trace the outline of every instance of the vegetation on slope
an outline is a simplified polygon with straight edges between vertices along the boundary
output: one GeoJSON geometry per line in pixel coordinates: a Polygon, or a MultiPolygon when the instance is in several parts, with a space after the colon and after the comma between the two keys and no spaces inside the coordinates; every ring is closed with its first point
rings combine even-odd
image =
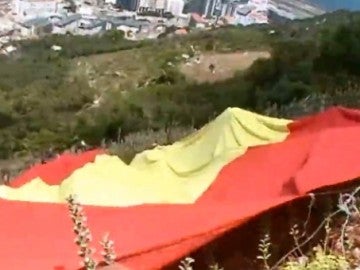
{"type": "MultiPolygon", "coordinates": [[[[135,42],[125,40],[119,32],[109,32],[100,37],[54,36],[35,41],[18,42],[19,51],[10,58],[4,57],[0,58],[0,157],[7,158],[15,153],[39,152],[51,146],[59,150],[67,148],[79,137],[94,145],[100,144],[103,139],[114,140],[130,140],[130,134],[151,134],[166,134],[159,140],[165,144],[179,136],[168,133],[172,130],[191,130],[199,127],[229,106],[237,106],[265,113],[286,116],[291,115],[283,108],[294,107],[294,100],[300,100],[309,96],[322,98],[324,94],[331,103],[335,95],[340,96],[338,89],[349,89],[348,81],[356,83],[359,75],[356,66],[359,61],[360,24],[356,21],[360,15],[355,13],[350,16],[338,13],[324,17],[272,26],[228,27],[205,32],[194,32],[185,37],[164,38],[155,41],[135,42]],[[182,53],[192,55],[191,45],[201,52],[232,52],[242,50],[269,50],[273,58],[257,61],[246,71],[236,73],[234,77],[221,82],[209,83],[186,82],[179,68],[182,53]],[[62,46],[63,50],[57,53],[49,48],[53,45],[62,46]],[[275,34],[270,34],[270,30],[275,30],[275,34]],[[176,66],[168,66],[170,61],[176,66]]],[[[126,155],[129,159],[135,150],[142,150],[132,144],[126,155]]],[[[153,138],[145,138],[141,140],[155,143],[153,138]]]]}
{"type": "MultiPolygon", "coordinates": [[[[17,43],[18,52],[9,58],[3,56],[0,60],[0,158],[9,158],[12,154],[39,153],[51,146],[59,150],[67,148],[80,138],[94,145],[100,144],[103,139],[112,140],[122,143],[113,145],[112,149],[128,161],[134,154],[156,143],[165,144],[177,139],[199,127],[229,106],[237,106],[276,116],[290,117],[320,110],[328,105],[337,104],[359,106],[359,70],[357,66],[360,61],[360,16],[356,13],[339,12],[313,19],[269,26],[229,27],[206,32],[195,32],[185,37],[166,38],[154,41],[138,42],[127,41],[117,32],[109,32],[101,37],[52,36],[44,39],[17,43]],[[186,81],[176,64],[173,68],[166,63],[180,64],[181,53],[192,54],[191,45],[201,52],[229,52],[249,50],[271,51],[272,58],[256,61],[247,71],[239,71],[230,79],[213,83],[197,83],[186,81]],[[52,45],[60,45],[63,49],[59,53],[50,49],[52,45]]],[[[324,253],[325,245],[314,253],[287,258],[283,269],[324,269],[323,265],[329,265],[327,269],[338,269],[346,263],[360,262],[359,247],[354,248],[346,243],[345,256],[342,250],[333,249],[324,253]]],[[[346,225],[337,230],[332,242],[344,245],[344,236],[340,233],[347,228],[358,229],[359,220],[358,213],[345,213],[346,225]]],[[[293,230],[294,242],[298,235],[293,230]]],[[[263,242],[262,251],[269,243],[263,242]]],[[[350,231],[346,239],[352,236],[350,231]]],[[[263,254],[264,258],[270,254],[263,254]]]]}

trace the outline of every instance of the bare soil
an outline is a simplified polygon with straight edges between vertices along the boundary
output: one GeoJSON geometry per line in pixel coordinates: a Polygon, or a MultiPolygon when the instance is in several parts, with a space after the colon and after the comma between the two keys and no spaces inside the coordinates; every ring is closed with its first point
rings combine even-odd
{"type": "Polygon", "coordinates": [[[181,72],[184,74],[189,81],[195,81],[199,83],[206,82],[214,82],[228,79],[234,76],[235,72],[238,71],[245,70],[251,66],[257,59],[262,58],[268,58],[271,56],[269,52],[265,51],[241,51],[243,52],[227,53],[212,53],[202,54],[200,57],[200,62],[199,64],[192,60],[190,64],[182,64],[180,67],[181,72]],[[212,63],[215,67],[215,71],[213,74],[210,70],[209,67],[212,63]]]}

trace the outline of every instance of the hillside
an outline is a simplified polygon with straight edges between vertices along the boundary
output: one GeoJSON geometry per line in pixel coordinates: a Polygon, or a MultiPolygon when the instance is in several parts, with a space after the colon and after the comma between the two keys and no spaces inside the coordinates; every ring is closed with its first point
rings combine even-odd
{"type": "MultiPolygon", "coordinates": [[[[63,188],[45,184],[38,179],[20,189],[0,188],[1,197],[27,201],[65,202],[61,192],[67,195],[77,189],[91,203],[113,205],[112,199],[125,206],[151,202],[174,202],[195,201],[209,186],[207,179],[215,177],[224,166],[234,172],[227,177],[231,182],[212,194],[221,199],[248,197],[249,203],[238,202],[206,212],[200,210],[193,219],[212,222],[218,214],[230,215],[228,209],[249,209],[275,188],[284,191],[281,196],[287,197],[290,191],[305,197],[255,217],[248,223],[227,233],[191,256],[195,258],[195,269],[221,269],[215,262],[226,270],[241,269],[323,270],[354,269],[349,266],[360,265],[359,217],[357,188],[353,193],[355,182],[330,190],[316,190],[316,196],[303,187],[324,179],[331,180],[337,168],[356,164],[356,149],[352,143],[360,132],[355,123],[350,127],[337,119],[346,116],[350,122],[358,122],[360,113],[348,113],[343,109],[328,110],[324,128],[327,132],[317,134],[310,125],[311,136],[300,130],[309,126],[308,118],[298,122],[293,118],[320,111],[331,105],[341,105],[360,108],[360,69],[360,13],[340,11],[310,19],[293,21],[279,20],[270,25],[219,28],[208,31],[192,30],[189,35],[181,37],[165,37],[157,40],[136,42],[125,40],[120,32],[109,32],[99,37],[54,36],[32,41],[14,42],[17,51],[9,57],[0,55],[0,168],[3,175],[10,171],[12,176],[33,163],[69,149],[83,140],[92,147],[102,146],[110,150],[106,156],[88,164],[75,174],[70,174],[68,181],[61,184],[63,188]],[[249,160],[238,167],[230,167],[228,161],[253,146],[282,141],[288,133],[284,125],[290,121],[299,125],[299,133],[283,144],[274,144],[275,153],[272,157],[255,146],[249,160]],[[154,183],[160,180],[168,186],[164,191],[154,183]],[[292,159],[298,159],[298,153],[303,152],[302,158],[289,167],[292,159]],[[122,185],[122,194],[106,193],[119,189],[118,184],[122,185]],[[266,116],[289,118],[293,120],[275,120],[266,116]],[[316,172],[311,179],[304,168],[316,172]],[[61,46],[61,51],[50,50],[52,45],[61,46]],[[284,145],[293,151],[285,156],[284,145]],[[197,181],[184,182],[183,175],[197,181]],[[302,178],[300,192],[295,184],[302,178]],[[258,185],[262,175],[268,180],[258,185]],[[191,133],[195,134],[171,145],[191,133]],[[259,116],[241,109],[263,114],[259,116]],[[279,174],[288,168],[290,173],[279,174]],[[212,124],[202,127],[215,118],[212,124]],[[175,179],[178,185],[168,182],[175,179]],[[229,107],[242,108],[224,110],[229,107]],[[139,184],[145,183],[142,190],[139,184]]],[[[13,202],[5,205],[7,220],[2,240],[13,239],[22,243],[21,235],[30,235],[27,241],[41,245],[42,240],[61,239],[56,230],[67,226],[62,215],[50,208],[41,213],[33,207],[25,201],[22,214],[13,202]],[[40,234],[28,234],[31,225],[40,234]],[[49,214],[55,227],[48,226],[49,214]],[[26,219],[27,227],[20,221],[26,219]],[[44,218],[38,223],[37,216],[44,218]]],[[[182,219],[172,210],[156,215],[140,212],[141,222],[134,222],[133,215],[112,214],[101,209],[96,216],[90,214],[89,222],[105,222],[109,216],[117,219],[108,226],[100,226],[97,233],[107,230],[119,233],[115,246],[121,253],[130,227],[133,232],[126,242],[130,245],[167,235],[154,221],[172,214],[172,221],[164,226],[177,231],[176,227],[193,228],[193,223],[181,223],[182,219]],[[135,227],[134,223],[160,232],[147,235],[135,227]],[[128,225],[120,227],[119,217],[128,225]]],[[[45,173],[52,182],[61,177],[62,165],[58,172],[52,166],[45,173]]],[[[74,254],[69,248],[51,250],[74,254]]],[[[310,122],[322,126],[324,118],[318,119],[310,122]]],[[[75,247],[74,243],[63,238],[60,242],[75,247]]],[[[29,252],[32,261],[42,262],[29,252]]],[[[178,261],[174,264],[167,269],[178,269],[178,261]]],[[[357,166],[349,166],[356,176],[357,166]]],[[[223,234],[222,230],[214,223],[218,233],[223,234]]],[[[14,251],[18,245],[10,244],[14,251]]],[[[10,260],[19,256],[6,256],[10,260]]],[[[207,207],[209,200],[201,204],[207,207]]],[[[22,245],[25,251],[29,245],[22,245]]]]}
{"type": "MultiPolygon", "coordinates": [[[[18,52],[10,57],[0,57],[0,115],[1,119],[0,136],[1,145],[0,154],[2,158],[18,157],[32,153],[36,156],[50,147],[60,152],[82,139],[93,146],[104,142],[128,161],[137,152],[157,143],[167,144],[207,122],[227,107],[235,106],[276,115],[292,116],[320,109],[319,106],[303,108],[303,103],[292,102],[311,96],[310,101],[326,95],[326,102],[331,104],[335,98],[340,99],[336,89],[350,89],[349,82],[357,83],[358,74],[354,65],[359,58],[357,51],[351,49],[357,46],[359,28],[354,24],[360,17],[358,13],[338,12],[311,19],[260,26],[240,27],[228,27],[202,32],[195,31],[184,37],[165,38],[153,41],[132,42],[123,39],[122,35],[116,32],[110,32],[101,37],[52,36],[41,40],[15,43],[18,52]],[[268,52],[273,57],[256,61],[251,65],[254,58],[244,66],[234,65],[222,80],[189,80],[188,73],[180,68],[186,65],[187,57],[193,60],[198,56],[217,55],[222,59],[231,53],[268,52]],[[53,44],[61,46],[63,51],[55,52],[50,49],[53,44]],[[329,53],[328,46],[340,46],[339,50],[329,53]],[[339,63],[343,64],[335,66],[329,63],[339,63]],[[120,145],[115,143],[126,140],[120,145]],[[341,44],[337,43],[340,35],[341,44]]],[[[354,98],[339,103],[356,103],[354,98]]],[[[211,72],[203,71],[211,79],[211,72]]]]}

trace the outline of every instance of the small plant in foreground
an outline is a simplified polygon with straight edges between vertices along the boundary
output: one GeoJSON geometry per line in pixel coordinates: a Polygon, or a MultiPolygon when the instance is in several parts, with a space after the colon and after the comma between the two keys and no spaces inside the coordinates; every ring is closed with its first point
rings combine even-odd
{"type": "MultiPolygon", "coordinates": [[[[360,241],[358,235],[360,224],[360,214],[357,206],[358,200],[356,196],[360,189],[359,187],[352,193],[340,194],[337,210],[329,215],[314,232],[310,237],[301,243],[298,238],[294,237],[296,247],[280,260],[287,259],[282,265],[277,264],[273,269],[277,269],[276,266],[280,266],[280,270],[343,270],[358,269],[360,258],[360,241]],[[319,232],[323,226],[325,233],[325,238],[322,245],[318,245],[310,254],[304,255],[299,249],[319,232]],[[340,218],[332,220],[337,214],[342,214],[340,218]],[[330,227],[331,221],[336,222],[330,227]]],[[[297,227],[292,229],[292,235],[298,235],[297,227]]]]}
{"type": "Polygon", "coordinates": [[[193,270],[192,264],[196,261],[192,258],[188,257],[186,258],[180,262],[179,269],[182,270],[193,270]]]}
{"type": "Polygon", "coordinates": [[[258,248],[260,255],[256,258],[263,261],[264,267],[267,270],[271,269],[270,268],[268,261],[271,256],[270,249],[271,243],[269,234],[265,234],[264,238],[260,240],[260,242],[258,248]]]}
{"type": "Polygon", "coordinates": [[[109,234],[106,234],[100,242],[100,243],[103,248],[102,254],[105,262],[108,265],[110,265],[114,263],[116,258],[116,255],[114,247],[114,241],[110,240],[109,238],[109,234]]]}
{"type": "Polygon", "coordinates": [[[217,263],[213,263],[215,264],[210,265],[209,270],[224,270],[224,268],[219,266],[219,264],[217,263]]]}
{"type": "Polygon", "coordinates": [[[285,265],[281,267],[281,270],[349,270],[350,266],[345,257],[341,255],[332,253],[324,253],[326,252],[319,246],[314,249],[315,253],[313,257],[309,259],[308,257],[304,256],[294,259],[287,261],[285,265]]]}
{"type": "Polygon", "coordinates": [[[299,256],[304,256],[304,255],[301,249],[300,244],[300,232],[299,228],[297,224],[296,224],[291,228],[290,232],[290,236],[291,235],[294,241],[295,246],[297,249],[298,254],[299,252],[299,256]]]}
{"type": "Polygon", "coordinates": [[[75,243],[79,246],[79,250],[78,254],[82,259],[81,264],[88,270],[96,270],[97,262],[91,257],[95,251],[94,249],[90,248],[90,244],[92,237],[89,229],[86,223],[87,219],[80,204],[76,199],[75,195],[70,195],[67,199],[70,216],[74,224],[74,228],[73,228],[75,235],[76,233],[75,243]]]}

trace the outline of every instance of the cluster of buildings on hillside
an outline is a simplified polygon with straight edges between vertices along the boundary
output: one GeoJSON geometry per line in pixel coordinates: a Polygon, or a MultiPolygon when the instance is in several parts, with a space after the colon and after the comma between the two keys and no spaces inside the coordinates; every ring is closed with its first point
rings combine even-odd
{"type": "Polygon", "coordinates": [[[188,27],[207,28],[211,25],[222,24],[244,25],[268,23],[269,13],[274,12],[290,19],[308,17],[321,14],[322,11],[303,2],[305,0],[10,0],[0,0],[0,43],[6,43],[10,40],[33,38],[48,34],[58,34],[91,35],[100,33],[107,30],[114,29],[120,30],[126,33],[125,37],[131,39],[156,38],[172,26],[178,29],[177,33],[186,34],[188,27]]]}
{"type": "Polygon", "coordinates": [[[304,0],[269,0],[268,8],[269,6],[269,12],[275,13],[279,16],[292,20],[297,19],[303,19],[312,17],[324,14],[325,11],[315,6],[304,0]]]}
{"type": "Polygon", "coordinates": [[[228,23],[237,25],[239,24],[244,25],[268,23],[270,15],[273,13],[284,18],[292,20],[295,19],[303,19],[323,14],[324,11],[310,4],[304,0],[203,0],[198,2],[196,1],[190,8],[194,13],[194,11],[201,15],[204,18],[209,18],[216,17],[225,18],[228,23]]]}
{"type": "Polygon", "coordinates": [[[145,12],[134,11],[119,7],[116,2],[91,0],[14,0],[10,3],[4,4],[3,9],[0,3],[0,45],[5,44],[12,40],[28,39],[50,34],[92,35],[101,33],[108,30],[119,30],[123,31],[127,39],[133,39],[156,38],[169,27],[183,28],[188,26],[190,21],[190,15],[185,15],[182,13],[183,5],[178,5],[177,0],[167,1],[166,12],[163,12],[166,16],[150,14],[145,12]]]}
{"type": "Polygon", "coordinates": [[[192,6],[189,8],[195,11],[203,18],[207,19],[216,17],[217,18],[222,18],[226,23],[238,25],[239,24],[243,25],[268,23],[268,0],[237,0],[233,1],[229,0],[205,0],[192,6]]]}

